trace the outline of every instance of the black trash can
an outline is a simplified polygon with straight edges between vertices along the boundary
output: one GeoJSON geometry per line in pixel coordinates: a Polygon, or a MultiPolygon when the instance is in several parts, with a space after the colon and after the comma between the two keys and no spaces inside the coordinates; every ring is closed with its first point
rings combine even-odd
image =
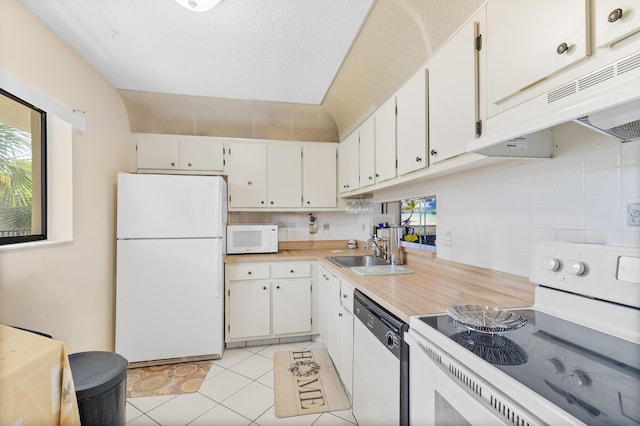
{"type": "Polygon", "coordinates": [[[120,355],[112,352],[90,351],[68,355],[74,383],[82,426],[126,426],[126,373],[128,361],[120,355]]]}

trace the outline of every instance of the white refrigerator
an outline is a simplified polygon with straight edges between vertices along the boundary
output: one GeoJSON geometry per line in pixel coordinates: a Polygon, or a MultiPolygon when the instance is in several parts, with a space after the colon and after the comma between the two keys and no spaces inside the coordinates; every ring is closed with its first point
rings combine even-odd
{"type": "Polygon", "coordinates": [[[223,259],[226,246],[225,238],[227,208],[226,182],[219,176],[156,175],[120,173],[118,177],[117,196],[116,320],[115,351],[132,362],[202,356],[221,357],[224,347],[223,329],[224,315],[223,307],[224,279],[223,259]]]}

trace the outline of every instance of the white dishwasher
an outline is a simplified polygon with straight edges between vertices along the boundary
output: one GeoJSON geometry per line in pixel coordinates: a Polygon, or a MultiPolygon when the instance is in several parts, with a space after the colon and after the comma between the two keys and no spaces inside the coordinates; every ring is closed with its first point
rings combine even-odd
{"type": "Polygon", "coordinates": [[[408,387],[409,358],[408,346],[404,341],[404,335],[409,326],[356,289],[354,293],[354,314],[357,319],[354,323],[353,397],[353,413],[360,426],[391,425],[408,426],[409,403],[408,387]]]}

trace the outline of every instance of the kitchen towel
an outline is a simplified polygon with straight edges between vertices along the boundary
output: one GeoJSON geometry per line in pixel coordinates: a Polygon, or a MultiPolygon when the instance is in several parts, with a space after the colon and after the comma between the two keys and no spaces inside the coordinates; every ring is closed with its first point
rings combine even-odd
{"type": "Polygon", "coordinates": [[[300,349],[302,350],[278,352],[274,354],[274,376],[275,410],[276,417],[286,417],[349,409],[351,405],[329,355],[326,349],[316,349],[310,350],[300,349]]]}

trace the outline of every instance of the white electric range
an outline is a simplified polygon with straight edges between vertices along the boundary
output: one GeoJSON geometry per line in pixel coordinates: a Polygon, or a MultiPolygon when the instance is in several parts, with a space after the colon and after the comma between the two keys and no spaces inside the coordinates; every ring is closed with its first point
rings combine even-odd
{"type": "Polygon", "coordinates": [[[571,424],[626,425],[640,425],[640,248],[554,242],[538,242],[532,256],[531,281],[537,284],[534,307],[524,309],[512,309],[508,311],[526,319],[526,325],[509,331],[494,333],[476,331],[446,315],[411,317],[405,340],[410,346],[410,425],[462,425],[466,424],[555,425],[571,424]]]}

